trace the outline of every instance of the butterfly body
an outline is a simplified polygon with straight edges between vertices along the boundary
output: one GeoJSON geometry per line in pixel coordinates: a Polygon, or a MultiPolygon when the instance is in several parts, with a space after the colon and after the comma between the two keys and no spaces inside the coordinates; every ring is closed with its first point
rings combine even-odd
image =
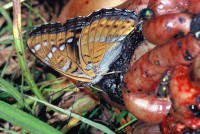
{"type": "Polygon", "coordinates": [[[138,25],[133,32],[130,33],[130,35],[128,35],[123,44],[123,48],[120,56],[116,61],[111,64],[108,72],[114,72],[112,71],[119,72],[121,73],[114,73],[111,75],[105,75],[97,84],[109,97],[111,101],[116,102],[121,105],[124,105],[124,103],[122,95],[123,77],[124,75],[128,70],[132,56],[134,52],[134,51],[137,47],[144,39],[142,33],[142,32],[140,29],[140,25],[138,25]]]}
{"type": "Polygon", "coordinates": [[[33,54],[46,64],[62,74],[70,78],[83,82],[90,84],[96,84],[107,74],[110,69],[110,65],[116,61],[120,56],[124,48],[124,42],[128,35],[132,33],[136,27],[137,23],[138,16],[132,11],[127,10],[111,9],[102,9],[93,13],[87,17],[79,17],[69,20],[65,24],[55,23],[45,24],[33,30],[30,34],[27,43],[29,48],[33,54]]]}

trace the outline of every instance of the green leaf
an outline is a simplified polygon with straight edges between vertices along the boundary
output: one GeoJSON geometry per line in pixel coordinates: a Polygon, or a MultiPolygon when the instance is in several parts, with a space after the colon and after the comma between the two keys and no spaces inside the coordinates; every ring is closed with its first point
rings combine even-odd
{"type": "Polygon", "coordinates": [[[46,80],[55,80],[56,78],[56,76],[50,73],[47,73],[46,78],[46,80]]]}
{"type": "Polygon", "coordinates": [[[2,101],[0,101],[0,118],[5,120],[13,124],[18,126],[27,131],[30,133],[35,134],[61,134],[61,132],[60,132],[54,128],[41,121],[34,117],[16,108],[2,101]]]}
{"type": "Polygon", "coordinates": [[[25,78],[27,83],[31,86],[31,90],[33,91],[36,96],[42,100],[46,100],[45,99],[42,94],[37,87],[33,79],[28,66],[25,54],[25,47],[23,43],[21,23],[21,4],[19,0],[13,0],[13,37],[16,50],[19,64],[23,75],[24,75],[25,78]]]}
{"type": "Polygon", "coordinates": [[[117,123],[119,123],[121,119],[125,117],[128,113],[127,111],[123,111],[116,117],[117,123]]]}
{"type": "Polygon", "coordinates": [[[8,32],[10,32],[12,31],[12,22],[8,12],[4,9],[2,8],[0,8],[0,14],[2,14],[6,20],[7,22],[7,26],[8,30],[7,28],[8,32]]]}
{"type": "Polygon", "coordinates": [[[2,78],[0,76],[0,86],[1,90],[5,91],[7,93],[15,98],[22,107],[24,106],[24,102],[23,98],[19,92],[17,92],[19,91],[15,89],[12,85],[2,78]]]}

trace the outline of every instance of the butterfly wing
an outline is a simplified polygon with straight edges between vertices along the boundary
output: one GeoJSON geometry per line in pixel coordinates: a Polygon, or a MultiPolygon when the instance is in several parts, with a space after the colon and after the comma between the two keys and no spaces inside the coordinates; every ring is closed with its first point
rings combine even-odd
{"type": "Polygon", "coordinates": [[[136,24],[137,16],[135,13],[127,10],[109,9],[103,9],[93,13],[87,17],[78,17],[74,19],[68,20],[63,26],[59,23],[47,24],[41,26],[37,28],[31,32],[27,42],[28,46],[34,55],[42,61],[57,71],[66,76],[83,82],[89,82],[93,84],[97,82],[101,79],[102,75],[106,73],[109,69],[109,65],[115,61],[119,56],[121,52],[122,48],[123,41],[126,36],[134,30],[136,24]]]}
{"type": "Polygon", "coordinates": [[[137,24],[137,20],[138,18],[136,14],[134,12],[126,10],[114,9],[103,9],[101,10],[93,13],[88,17],[86,25],[83,29],[81,33],[81,35],[79,39],[80,44],[79,51],[81,56],[80,57],[80,62],[84,72],[87,74],[87,70],[91,70],[97,74],[95,75],[97,75],[93,81],[93,83],[94,83],[98,82],[101,78],[103,74],[107,73],[109,69],[109,65],[115,61],[119,56],[121,52],[124,39],[128,35],[132,32],[137,24]]]}
{"type": "Polygon", "coordinates": [[[84,19],[85,18],[79,17],[78,18],[72,19],[68,21],[63,25],[59,23],[45,24],[35,29],[31,32],[27,41],[28,46],[32,53],[42,61],[57,71],[66,76],[77,80],[85,82],[89,82],[91,78],[91,77],[87,75],[84,73],[79,65],[80,60],[79,59],[78,44],[77,44],[82,29],[85,25],[86,23],[84,19]]]}

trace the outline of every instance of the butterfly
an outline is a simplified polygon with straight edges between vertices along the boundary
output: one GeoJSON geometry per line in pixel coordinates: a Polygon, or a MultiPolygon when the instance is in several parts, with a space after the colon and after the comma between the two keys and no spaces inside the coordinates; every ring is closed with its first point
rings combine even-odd
{"type": "Polygon", "coordinates": [[[34,55],[46,64],[65,76],[85,83],[91,84],[95,84],[99,82],[104,76],[104,75],[109,74],[110,66],[113,63],[120,57],[124,48],[124,42],[134,30],[138,24],[138,15],[133,11],[128,10],[124,9],[101,9],[101,10],[94,12],[90,15],[86,17],[79,17],[67,20],[65,24],[55,23],[44,24],[36,28],[30,32],[27,42],[28,47],[34,55]]]}

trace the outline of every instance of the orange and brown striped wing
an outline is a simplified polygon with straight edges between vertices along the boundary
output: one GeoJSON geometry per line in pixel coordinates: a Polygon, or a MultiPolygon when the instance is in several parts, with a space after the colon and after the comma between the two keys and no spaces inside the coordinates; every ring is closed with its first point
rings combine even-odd
{"type": "Polygon", "coordinates": [[[134,12],[126,10],[112,9],[102,9],[102,10],[95,12],[88,17],[88,21],[86,25],[83,29],[79,40],[80,44],[79,50],[81,59],[80,59],[82,67],[88,69],[93,69],[94,72],[98,72],[102,74],[105,74],[108,69],[110,64],[114,62],[119,56],[121,51],[124,39],[135,29],[135,27],[138,23],[137,19],[138,19],[137,15],[134,12]]]}
{"type": "Polygon", "coordinates": [[[34,55],[46,64],[50,66],[57,71],[66,76],[80,81],[86,82],[90,82],[91,76],[89,76],[84,73],[79,65],[79,59],[78,44],[77,44],[82,29],[85,25],[85,21],[81,17],[79,18],[73,19],[66,22],[66,24],[62,25],[59,23],[45,24],[33,30],[30,34],[27,43],[29,48],[34,55]]]}
{"type": "Polygon", "coordinates": [[[68,20],[63,26],[59,23],[47,24],[41,26],[32,31],[28,39],[28,46],[34,55],[57,71],[66,76],[83,82],[88,82],[93,84],[99,81],[103,76],[109,70],[109,66],[118,58],[121,52],[123,46],[123,42],[127,35],[129,35],[134,29],[137,23],[137,15],[133,12],[127,10],[109,9],[103,9],[93,13],[87,17],[78,17],[74,19],[68,20]]]}

